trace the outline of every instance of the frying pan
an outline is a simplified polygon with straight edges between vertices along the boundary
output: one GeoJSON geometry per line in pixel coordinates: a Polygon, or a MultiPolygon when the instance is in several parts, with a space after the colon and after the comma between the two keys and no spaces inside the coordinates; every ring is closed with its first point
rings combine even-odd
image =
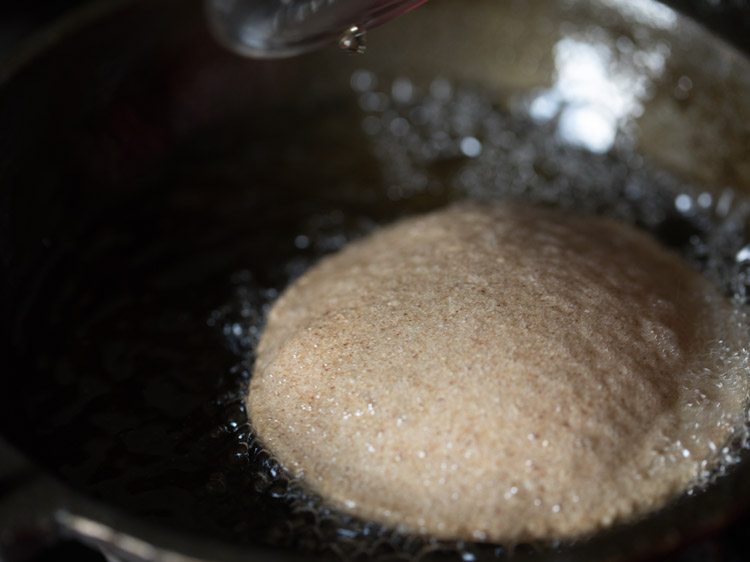
{"type": "MultiPolygon", "coordinates": [[[[304,517],[280,501],[259,474],[279,470],[263,452],[237,442],[247,423],[238,382],[248,379],[254,338],[248,318],[260,314],[285,283],[350,236],[402,215],[436,208],[456,197],[449,182],[397,198],[387,188],[389,176],[360,125],[364,111],[352,86],[352,73],[363,68],[385,85],[402,76],[425,90],[438,78],[471,85],[500,107],[527,109],[560,80],[560,44],[584,43],[607,55],[619,94],[630,96],[613,122],[619,135],[638,150],[656,183],[665,175],[720,200],[729,187],[739,193],[750,192],[750,65],[738,52],[665,7],[647,2],[537,0],[530,2],[483,0],[434,2],[371,35],[369,52],[363,59],[328,50],[288,61],[259,62],[241,59],[217,47],[206,31],[200,1],[142,0],[88,8],[48,32],[4,71],[0,100],[0,268],[2,313],[0,415],[3,439],[0,469],[0,547],[8,559],[21,559],[45,537],[72,536],[98,546],[112,557],[134,560],[294,560],[309,546],[304,517]]],[[[583,542],[516,548],[516,560],[629,560],[656,555],[722,527],[744,510],[750,498],[750,460],[745,452],[724,477],[639,522],[618,526],[583,542]]],[[[580,176],[603,182],[633,179],[601,172],[619,165],[607,151],[583,144],[570,154],[582,154],[580,176]]],[[[504,556],[504,550],[467,545],[466,556],[504,556]]],[[[670,238],[689,239],[691,224],[677,222],[670,238]]],[[[386,532],[353,520],[352,527],[361,535],[386,532]]],[[[440,178],[453,173],[462,163],[451,161],[440,169],[440,178]]],[[[437,545],[429,556],[449,556],[437,545]]],[[[336,550],[317,549],[320,556],[335,556],[336,550]]],[[[391,554],[409,551],[403,542],[391,554]]]]}

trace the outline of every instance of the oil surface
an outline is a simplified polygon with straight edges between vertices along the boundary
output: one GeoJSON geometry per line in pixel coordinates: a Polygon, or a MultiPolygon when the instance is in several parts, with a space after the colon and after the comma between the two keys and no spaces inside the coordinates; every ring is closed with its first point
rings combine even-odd
{"type": "MultiPolygon", "coordinates": [[[[17,442],[44,441],[41,460],[87,494],[108,499],[142,518],[236,542],[282,545],[305,552],[398,559],[441,557],[469,560],[506,555],[504,546],[441,542],[405,535],[340,514],[304,493],[254,441],[242,404],[264,315],[281,290],[317,260],[381,224],[468,197],[476,199],[517,198],[621,218],[646,230],[705,274],[743,307],[750,295],[750,253],[746,232],[750,204],[728,188],[722,193],[704,191],[650,166],[623,135],[602,155],[564,142],[555,132],[556,122],[534,122],[523,99],[502,107],[478,89],[441,80],[417,85],[405,77],[387,81],[363,70],[352,76],[352,93],[337,99],[327,97],[258,117],[241,135],[179,146],[163,176],[124,210],[86,225],[82,244],[58,260],[20,330],[22,357],[39,375],[19,382],[19,391],[34,397],[26,405],[10,404],[11,435],[17,442]],[[75,276],[54,277],[61,267],[75,276]]],[[[735,461],[746,438],[741,434],[723,450],[724,463],[705,472],[706,481],[735,461]]]]}

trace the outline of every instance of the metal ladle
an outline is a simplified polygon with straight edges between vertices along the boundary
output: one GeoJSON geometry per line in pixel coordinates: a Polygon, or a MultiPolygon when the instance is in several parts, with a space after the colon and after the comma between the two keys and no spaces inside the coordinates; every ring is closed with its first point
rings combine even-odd
{"type": "Polygon", "coordinates": [[[234,51],[253,58],[278,58],[289,57],[313,50],[325,45],[337,42],[341,48],[354,52],[364,52],[366,31],[382,24],[395,17],[419,6],[428,0],[207,0],[207,9],[211,28],[219,40],[234,51]]]}

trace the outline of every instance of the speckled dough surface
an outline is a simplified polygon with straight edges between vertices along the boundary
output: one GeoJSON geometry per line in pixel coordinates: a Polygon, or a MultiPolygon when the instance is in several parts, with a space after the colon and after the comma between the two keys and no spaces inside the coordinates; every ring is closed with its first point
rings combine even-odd
{"type": "Polygon", "coordinates": [[[250,418],[261,440],[289,471],[335,506],[353,514],[407,530],[448,538],[507,541],[580,535],[655,508],[690,484],[742,421],[748,390],[737,322],[729,305],[702,276],[632,226],[601,218],[586,218],[514,204],[485,205],[464,204],[388,226],[319,263],[290,287],[273,307],[262,338],[248,397],[250,418]]]}

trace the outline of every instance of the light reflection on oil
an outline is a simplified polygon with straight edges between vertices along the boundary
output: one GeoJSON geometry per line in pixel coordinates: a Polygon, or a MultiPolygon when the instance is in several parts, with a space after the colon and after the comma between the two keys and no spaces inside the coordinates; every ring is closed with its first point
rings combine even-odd
{"type": "Polygon", "coordinates": [[[643,102],[649,98],[654,80],[663,73],[671,51],[666,44],[658,43],[640,49],[628,38],[613,39],[599,27],[583,35],[563,36],[554,47],[555,74],[552,87],[535,93],[528,102],[529,115],[536,121],[542,123],[557,119],[557,133],[560,139],[568,144],[589,150],[594,153],[607,153],[614,145],[618,135],[630,121],[641,116],[643,112],[643,102]]]}

